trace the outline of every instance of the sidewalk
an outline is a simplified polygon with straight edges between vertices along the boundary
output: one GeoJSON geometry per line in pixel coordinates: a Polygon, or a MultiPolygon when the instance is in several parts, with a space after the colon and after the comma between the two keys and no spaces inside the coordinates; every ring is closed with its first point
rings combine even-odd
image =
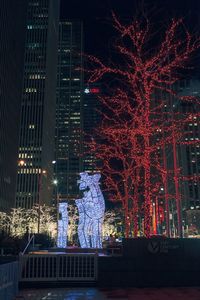
{"type": "Polygon", "coordinates": [[[104,300],[108,299],[112,300],[116,299],[117,300],[200,300],[200,287],[185,287],[183,288],[145,288],[141,289],[137,288],[111,289],[84,288],[47,289],[35,290],[37,289],[27,290],[22,290],[19,295],[16,299],[25,300],[104,300]]]}

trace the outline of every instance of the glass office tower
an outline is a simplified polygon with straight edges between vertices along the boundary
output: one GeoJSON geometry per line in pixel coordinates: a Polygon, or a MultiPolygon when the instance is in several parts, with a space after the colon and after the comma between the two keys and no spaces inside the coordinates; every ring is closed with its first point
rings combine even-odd
{"type": "Polygon", "coordinates": [[[83,80],[83,59],[82,55],[83,47],[83,27],[81,21],[61,21],[59,27],[59,39],[58,56],[57,79],[57,93],[56,116],[55,147],[55,167],[54,171],[55,185],[54,200],[64,201],[77,199],[79,193],[77,184],[77,180],[82,169],[82,143],[83,139],[82,124],[82,102],[83,80]]]}

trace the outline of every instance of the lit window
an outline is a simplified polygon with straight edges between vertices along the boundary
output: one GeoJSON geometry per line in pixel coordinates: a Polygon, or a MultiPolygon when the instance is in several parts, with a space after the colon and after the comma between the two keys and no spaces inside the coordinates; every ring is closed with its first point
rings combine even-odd
{"type": "Polygon", "coordinates": [[[28,42],[27,47],[31,49],[39,48],[40,47],[40,43],[29,43],[28,42]]]}
{"type": "Polygon", "coordinates": [[[48,17],[48,15],[46,14],[38,14],[37,17],[42,18],[48,17]]]}
{"type": "Polygon", "coordinates": [[[36,93],[37,91],[37,89],[35,88],[26,88],[25,91],[27,93],[36,93]]]}
{"type": "Polygon", "coordinates": [[[35,129],[35,125],[34,124],[30,124],[29,127],[29,129],[35,129]]]}
{"type": "Polygon", "coordinates": [[[33,2],[28,5],[35,6],[39,6],[39,2],[33,2]]]}
{"type": "Polygon", "coordinates": [[[30,74],[29,77],[29,79],[45,79],[45,76],[44,75],[36,74],[30,74]]]}

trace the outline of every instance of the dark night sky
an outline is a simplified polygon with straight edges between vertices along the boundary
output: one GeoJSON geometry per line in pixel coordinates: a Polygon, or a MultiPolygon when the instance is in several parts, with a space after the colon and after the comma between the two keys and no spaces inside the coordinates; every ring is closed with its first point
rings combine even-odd
{"type": "Polygon", "coordinates": [[[110,47],[112,43],[114,34],[111,23],[111,9],[123,20],[131,19],[141,5],[146,8],[154,23],[157,23],[159,27],[163,24],[167,24],[168,17],[178,16],[182,16],[185,18],[187,26],[191,26],[193,31],[197,31],[198,27],[200,30],[200,23],[198,17],[200,20],[200,0],[61,0],[61,18],[76,19],[81,19],[84,23],[85,47],[85,51],[94,54],[98,54],[104,52],[105,49],[110,47]]]}

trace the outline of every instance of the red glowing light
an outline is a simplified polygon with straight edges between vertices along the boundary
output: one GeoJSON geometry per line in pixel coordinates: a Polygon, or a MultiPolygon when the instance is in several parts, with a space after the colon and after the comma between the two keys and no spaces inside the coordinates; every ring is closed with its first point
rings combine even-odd
{"type": "Polygon", "coordinates": [[[90,91],[90,93],[95,94],[99,94],[100,93],[100,89],[98,88],[91,88],[90,91]]]}

